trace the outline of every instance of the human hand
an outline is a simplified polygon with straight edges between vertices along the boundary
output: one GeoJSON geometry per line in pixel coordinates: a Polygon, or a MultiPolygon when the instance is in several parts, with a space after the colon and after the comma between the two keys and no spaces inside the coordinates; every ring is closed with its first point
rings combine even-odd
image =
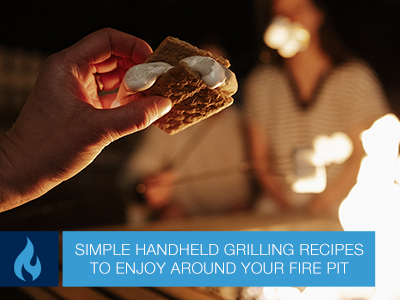
{"type": "Polygon", "coordinates": [[[103,148],[116,139],[145,128],[172,108],[170,100],[155,96],[137,99],[121,107],[109,109],[115,95],[99,96],[99,91],[109,91],[118,87],[125,73],[132,65],[142,63],[153,51],[144,41],[130,35],[111,29],[103,29],[89,35],[74,45],[50,57],[45,61],[41,72],[18,119],[12,128],[0,142],[0,212],[22,204],[38,197],[63,181],[75,175],[93,161],[103,148]]]}
{"type": "Polygon", "coordinates": [[[159,209],[165,207],[170,201],[174,185],[177,179],[177,175],[175,171],[171,170],[149,176],[142,182],[146,188],[144,192],[144,196],[147,202],[152,208],[159,209]]]}

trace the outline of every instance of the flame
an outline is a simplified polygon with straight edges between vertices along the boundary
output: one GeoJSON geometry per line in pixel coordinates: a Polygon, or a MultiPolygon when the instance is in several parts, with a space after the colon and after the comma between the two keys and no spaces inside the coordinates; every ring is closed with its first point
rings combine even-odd
{"type": "Polygon", "coordinates": [[[357,183],[343,202],[339,210],[339,214],[342,225],[345,230],[368,230],[375,231],[376,237],[376,282],[377,292],[371,299],[387,300],[400,295],[400,289],[399,285],[400,279],[400,241],[398,237],[400,232],[400,185],[398,184],[399,166],[400,123],[398,118],[392,114],[388,114],[375,122],[370,129],[362,133],[363,146],[367,155],[362,162],[357,183]]]}
{"type": "Polygon", "coordinates": [[[296,288],[263,288],[262,295],[254,299],[263,300],[348,300],[352,299],[369,300],[400,300],[400,240],[399,236],[400,230],[400,159],[399,155],[400,133],[400,121],[394,114],[388,114],[378,120],[367,130],[362,133],[361,137],[366,154],[359,171],[357,182],[339,209],[339,217],[344,230],[351,231],[375,231],[376,237],[376,287],[307,287],[301,292],[296,288]]]}
{"type": "Polygon", "coordinates": [[[23,266],[24,268],[32,277],[32,281],[33,281],[40,275],[41,271],[41,265],[38,257],[36,255],[36,263],[35,265],[31,265],[31,259],[33,258],[34,254],[34,249],[33,245],[27,236],[27,244],[23,251],[21,252],[15,261],[14,266],[14,271],[17,277],[24,281],[26,281],[25,280],[22,274],[22,270],[23,266]]]}

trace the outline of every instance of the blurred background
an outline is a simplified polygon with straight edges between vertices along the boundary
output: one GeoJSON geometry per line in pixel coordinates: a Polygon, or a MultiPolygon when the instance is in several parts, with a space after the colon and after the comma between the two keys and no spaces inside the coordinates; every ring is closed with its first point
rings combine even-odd
{"type": "MultiPolygon", "coordinates": [[[[40,69],[40,64],[48,55],[66,48],[91,32],[104,27],[112,27],[144,39],[155,49],[168,34],[197,45],[211,39],[219,42],[226,50],[239,82],[238,101],[240,105],[240,84],[248,72],[259,60],[265,46],[262,40],[262,34],[269,20],[265,7],[265,0],[245,0],[239,1],[217,0],[191,0],[107,1],[103,0],[37,1],[14,0],[3,3],[0,12],[0,129],[5,132],[15,120],[29,92],[40,69]]],[[[92,165],[80,174],[51,191],[40,199],[8,212],[0,214],[0,229],[61,230],[83,227],[124,223],[126,218],[125,199],[118,193],[116,181],[118,173],[126,158],[141,137],[140,133],[116,142],[105,149],[92,165]]],[[[330,15],[340,36],[358,55],[371,64],[383,84],[390,103],[396,114],[400,111],[400,27],[400,0],[325,0],[330,15]]]]}

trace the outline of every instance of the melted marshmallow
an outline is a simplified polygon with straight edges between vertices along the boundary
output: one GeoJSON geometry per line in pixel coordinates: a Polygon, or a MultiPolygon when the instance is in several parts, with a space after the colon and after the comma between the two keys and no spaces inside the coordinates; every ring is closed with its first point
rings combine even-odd
{"type": "Polygon", "coordinates": [[[121,105],[123,101],[120,101],[124,98],[128,96],[145,90],[151,87],[159,77],[173,67],[169,64],[164,62],[153,62],[149,63],[145,63],[133,66],[126,73],[118,91],[116,99],[112,104],[112,107],[117,107],[121,105]]]}
{"type": "Polygon", "coordinates": [[[210,89],[214,89],[218,87],[225,93],[229,95],[233,95],[238,89],[236,77],[234,73],[224,66],[220,64],[211,57],[197,56],[191,56],[183,59],[179,62],[184,62],[193,70],[199,73],[202,79],[210,89]]]}
{"type": "Polygon", "coordinates": [[[173,68],[170,64],[163,62],[150,62],[152,63],[147,63],[136,65],[129,69],[125,75],[124,81],[131,92],[138,92],[143,91],[151,87],[155,82],[158,78],[170,69],[173,68]]]}
{"type": "MultiPolygon", "coordinates": [[[[220,64],[210,57],[197,56],[185,57],[180,62],[186,63],[191,69],[200,74],[202,79],[210,89],[214,89],[218,87],[225,93],[232,96],[238,89],[236,77],[234,73],[224,66],[220,64]]],[[[128,70],[121,85],[115,102],[113,106],[120,106],[120,100],[130,95],[146,90],[152,86],[158,78],[174,66],[164,62],[152,62],[150,63],[145,63],[134,66],[128,70]]]]}
{"type": "Polygon", "coordinates": [[[213,59],[209,57],[199,56],[192,56],[184,58],[179,62],[184,62],[193,70],[197,72],[201,75],[202,79],[206,84],[209,88],[213,89],[223,84],[224,84],[226,78],[224,70],[221,65],[213,59]]]}

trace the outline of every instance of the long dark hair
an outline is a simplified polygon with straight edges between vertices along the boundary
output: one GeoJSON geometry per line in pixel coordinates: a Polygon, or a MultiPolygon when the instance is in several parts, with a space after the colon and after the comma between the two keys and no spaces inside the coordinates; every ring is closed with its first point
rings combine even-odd
{"type": "Polygon", "coordinates": [[[311,0],[316,7],[324,14],[324,22],[320,29],[320,40],[322,49],[330,56],[334,64],[339,64],[354,59],[355,55],[350,49],[343,41],[340,37],[335,27],[335,23],[333,20],[333,15],[332,9],[329,5],[329,1],[323,0],[311,0]]]}

